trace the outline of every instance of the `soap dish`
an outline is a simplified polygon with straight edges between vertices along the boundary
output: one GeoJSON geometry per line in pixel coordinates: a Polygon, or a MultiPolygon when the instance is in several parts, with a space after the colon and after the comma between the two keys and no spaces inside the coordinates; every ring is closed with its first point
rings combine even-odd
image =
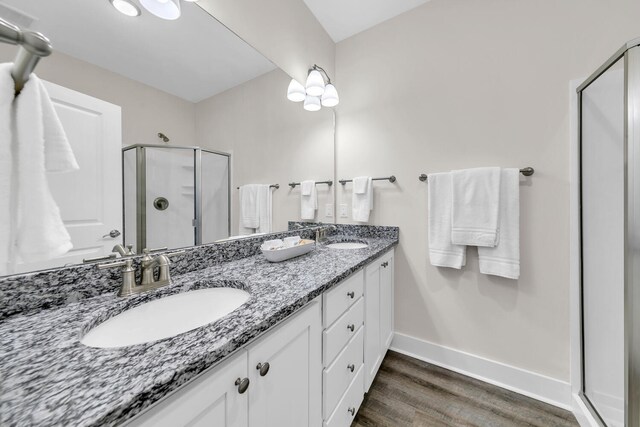
{"type": "Polygon", "coordinates": [[[261,248],[262,252],[265,256],[268,261],[273,262],[280,262],[296,257],[306,254],[315,249],[315,240],[304,240],[304,239],[300,241],[300,244],[290,247],[286,248],[266,250],[261,248]]]}

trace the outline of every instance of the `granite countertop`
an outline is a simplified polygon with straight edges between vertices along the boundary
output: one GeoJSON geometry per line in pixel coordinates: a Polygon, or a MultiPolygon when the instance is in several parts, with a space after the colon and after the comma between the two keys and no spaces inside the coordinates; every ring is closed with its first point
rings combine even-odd
{"type": "MultiPolygon", "coordinates": [[[[356,238],[369,244],[366,249],[350,250],[329,249],[323,243],[307,255],[280,263],[270,263],[260,254],[173,277],[172,284],[158,290],[128,298],[117,298],[113,292],[35,313],[12,316],[0,323],[0,425],[13,426],[40,425],[44,426],[75,425],[79,426],[118,425],[160,399],[305,305],[316,297],[397,244],[397,238],[356,238]],[[150,343],[114,349],[89,348],[79,342],[84,332],[101,321],[129,308],[166,295],[212,286],[229,286],[243,288],[251,294],[250,299],[238,309],[217,321],[177,336],[150,343]]],[[[340,236],[332,236],[331,241],[340,240],[340,236]]]]}

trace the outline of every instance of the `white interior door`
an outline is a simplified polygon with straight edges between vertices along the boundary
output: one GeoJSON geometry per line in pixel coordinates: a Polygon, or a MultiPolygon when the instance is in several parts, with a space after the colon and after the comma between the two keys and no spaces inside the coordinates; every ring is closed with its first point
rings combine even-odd
{"type": "Polygon", "coordinates": [[[16,266],[17,272],[29,271],[60,266],[73,263],[81,263],[83,259],[108,254],[116,243],[121,243],[121,237],[102,237],[112,230],[122,231],[122,186],[121,153],[122,138],[121,125],[121,107],[52,83],[44,82],[66,133],[80,168],[74,172],[47,175],[53,197],[60,209],[63,221],[71,237],[73,248],[70,252],[58,258],[36,263],[23,263],[16,266]]]}

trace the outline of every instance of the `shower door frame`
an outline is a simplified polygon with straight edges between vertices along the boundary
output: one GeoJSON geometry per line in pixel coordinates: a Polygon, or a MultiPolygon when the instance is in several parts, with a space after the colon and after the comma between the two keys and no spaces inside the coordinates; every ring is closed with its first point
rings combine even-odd
{"type": "Polygon", "coordinates": [[[640,248],[640,232],[635,235],[631,231],[640,228],[640,38],[628,42],[624,45],[577,88],[578,116],[577,130],[578,134],[579,213],[580,277],[579,282],[580,305],[579,309],[580,327],[580,377],[581,381],[579,396],[595,420],[603,426],[607,426],[587,395],[585,388],[585,359],[583,269],[583,257],[582,192],[582,92],[621,59],[624,59],[624,140],[623,144],[624,162],[624,329],[624,414],[625,426],[640,426],[640,288],[636,283],[640,284],[640,253],[634,254],[632,247],[640,248]],[[637,70],[633,74],[630,70],[637,70]]]}
{"type": "MultiPolygon", "coordinates": [[[[191,222],[194,229],[194,245],[202,245],[202,219],[203,215],[202,206],[202,156],[203,152],[227,157],[227,194],[227,224],[228,236],[231,232],[231,154],[214,150],[206,149],[196,146],[172,146],[153,144],[135,144],[122,148],[123,175],[125,170],[124,157],[124,152],[135,148],[136,160],[136,253],[141,253],[146,246],[147,239],[146,224],[146,212],[147,208],[146,191],[146,161],[145,148],[192,150],[194,154],[194,217],[191,222]]],[[[122,182],[123,186],[123,224],[125,216],[125,181],[123,176],[122,182]]]]}

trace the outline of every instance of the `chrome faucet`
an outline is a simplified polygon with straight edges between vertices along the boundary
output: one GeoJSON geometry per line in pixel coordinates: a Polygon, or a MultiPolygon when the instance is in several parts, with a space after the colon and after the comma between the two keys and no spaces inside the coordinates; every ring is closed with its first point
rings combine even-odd
{"type": "Polygon", "coordinates": [[[124,267],[122,271],[122,283],[117,296],[126,297],[162,287],[169,284],[171,280],[169,267],[170,265],[170,257],[176,256],[184,253],[184,250],[177,251],[165,254],[161,254],[153,258],[149,255],[150,250],[144,249],[144,256],[141,261],[141,284],[137,285],[135,278],[136,274],[136,270],[133,266],[133,261],[131,258],[118,262],[98,265],[98,269],[107,269],[117,267],[124,267]],[[155,280],[154,273],[155,267],[159,267],[159,272],[158,279],[155,280]]]}
{"type": "Polygon", "coordinates": [[[316,232],[316,243],[321,243],[327,240],[327,231],[334,231],[338,228],[334,225],[329,225],[324,227],[320,227],[316,232]]]}
{"type": "Polygon", "coordinates": [[[126,249],[122,244],[117,244],[113,247],[112,252],[115,253],[119,253],[121,257],[129,256],[131,255],[135,255],[135,253],[133,250],[133,245],[130,244],[126,245],[126,249]]]}

